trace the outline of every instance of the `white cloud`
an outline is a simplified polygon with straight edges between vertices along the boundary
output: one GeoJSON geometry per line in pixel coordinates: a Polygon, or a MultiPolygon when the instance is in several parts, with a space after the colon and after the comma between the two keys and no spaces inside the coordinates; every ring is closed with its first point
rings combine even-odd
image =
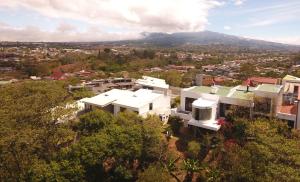
{"type": "Polygon", "coordinates": [[[55,31],[46,31],[42,30],[37,27],[33,26],[29,26],[22,28],[13,27],[6,24],[0,23],[0,41],[8,41],[35,42],[39,41],[52,42],[59,42],[64,41],[68,42],[75,41],[101,41],[114,40],[137,39],[141,37],[140,33],[135,32],[129,33],[108,33],[103,31],[96,27],[89,27],[87,31],[81,32],[77,31],[76,29],[69,25],[64,23],[58,26],[55,31]]]}
{"type": "Polygon", "coordinates": [[[128,28],[141,31],[162,31],[166,32],[187,31],[203,31],[208,22],[207,17],[210,9],[222,5],[222,3],[217,0],[189,0],[188,2],[185,0],[8,0],[0,0],[0,7],[5,7],[19,9],[26,8],[37,12],[45,16],[55,18],[66,18],[79,20],[94,24],[110,27],[128,28]]]}
{"type": "Polygon", "coordinates": [[[247,1],[245,0],[233,0],[234,4],[238,6],[239,6],[245,3],[247,1]]]}
{"type": "Polygon", "coordinates": [[[62,22],[62,24],[61,22],[57,28],[57,30],[63,33],[65,32],[69,32],[76,31],[76,27],[72,25],[65,22],[62,22]]]}
{"type": "Polygon", "coordinates": [[[233,28],[230,26],[224,26],[224,30],[231,30],[233,28]]]}
{"type": "Polygon", "coordinates": [[[244,36],[244,38],[254,39],[259,40],[263,40],[267,41],[280,43],[294,45],[300,45],[300,36],[292,36],[276,37],[257,37],[253,36],[253,37],[244,36]]]}
{"type": "Polygon", "coordinates": [[[264,40],[268,40],[270,41],[282,43],[287,44],[296,45],[300,45],[300,36],[290,36],[288,37],[278,37],[266,39],[264,40]]]}

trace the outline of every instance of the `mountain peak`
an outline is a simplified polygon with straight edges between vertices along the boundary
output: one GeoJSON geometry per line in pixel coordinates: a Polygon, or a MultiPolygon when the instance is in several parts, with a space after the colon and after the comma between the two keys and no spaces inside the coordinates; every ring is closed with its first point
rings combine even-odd
{"type": "Polygon", "coordinates": [[[179,32],[173,33],[151,32],[144,32],[140,34],[144,37],[138,41],[147,44],[151,44],[155,46],[162,46],[167,47],[182,46],[187,44],[190,45],[221,45],[234,46],[244,48],[255,49],[278,50],[287,50],[287,51],[291,50],[300,51],[300,46],[289,45],[285,44],[252,39],[231,35],[209,31],[202,31],[200,32],[179,32]]]}

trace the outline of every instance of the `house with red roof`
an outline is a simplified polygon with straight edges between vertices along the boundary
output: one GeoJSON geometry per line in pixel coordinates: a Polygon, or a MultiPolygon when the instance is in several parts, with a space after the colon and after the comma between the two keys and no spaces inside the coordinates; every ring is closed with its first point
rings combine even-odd
{"type": "Polygon", "coordinates": [[[51,77],[50,75],[51,79],[56,80],[65,80],[66,78],[65,74],[60,70],[58,68],[57,70],[53,70],[51,77]]]}
{"type": "Polygon", "coordinates": [[[248,78],[245,82],[244,80],[243,85],[247,85],[252,86],[254,87],[259,85],[262,84],[273,84],[275,85],[280,84],[281,80],[282,79],[277,78],[261,77],[252,77],[248,78]]]}

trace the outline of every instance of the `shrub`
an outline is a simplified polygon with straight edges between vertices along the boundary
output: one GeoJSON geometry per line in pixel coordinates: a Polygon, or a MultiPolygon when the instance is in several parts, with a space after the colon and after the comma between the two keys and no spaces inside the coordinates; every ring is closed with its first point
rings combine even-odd
{"type": "Polygon", "coordinates": [[[174,134],[177,135],[180,133],[180,128],[181,128],[183,124],[181,119],[180,118],[175,116],[176,117],[171,116],[169,119],[169,121],[168,121],[174,134]]]}
{"type": "Polygon", "coordinates": [[[197,158],[199,155],[199,151],[200,153],[201,148],[200,144],[196,141],[190,141],[188,144],[188,150],[187,148],[188,152],[188,155],[193,158],[197,158]]]}

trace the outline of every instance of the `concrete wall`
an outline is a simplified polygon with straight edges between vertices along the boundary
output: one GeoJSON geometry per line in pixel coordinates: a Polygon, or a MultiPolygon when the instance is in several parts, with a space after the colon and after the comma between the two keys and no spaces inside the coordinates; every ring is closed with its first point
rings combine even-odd
{"type": "Polygon", "coordinates": [[[148,114],[157,114],[155,115],[163,114],[170,115],[171,111],[170,112],[171,107],[170,102],[170,96],[169,96],[162,95],[151,102],[150,102],[139,108],[133,108],[124,106],[114,105],[114,112],[115,116],[119,111],[120,113],[120,107],[125,108],[129,110],[134,112],[138,112],[139,115],[143,117],[147,117],[148,114]],[[149,109],[149,104],[151,103],[153,104],[153,108],[151,112],[149,109]]]}
{"type": "Polygon", "coordinates": [[[296,129],[300,129],[300,102],[298,99],[297,108],[297,113],[295,127],[296,129]]]}
{"type": "Polygon", "coordinates": [[[197,99],[201,97],[201,94],[197,93],[191,92],[188,90],[182,89],[180,97],[180,107],[179,109],[183,111],[185,111],[185,99],[186,97],[191,98],[197,99]]]}
{"type": "Polygon", "coordinates": [[[139,114],[143,116],[146,116],[148,114],[157,114],[155,115],[164,114],[169,115],[171,111],[170,110],[171,108],[170,103],[171,99],[170,96],[167,96],[163,95],[153,100],[152,105],[153,103],[153,107],[152,111],[149,111],[149,104],[151,103],[148,103],[139,109],[139,114]]]}

